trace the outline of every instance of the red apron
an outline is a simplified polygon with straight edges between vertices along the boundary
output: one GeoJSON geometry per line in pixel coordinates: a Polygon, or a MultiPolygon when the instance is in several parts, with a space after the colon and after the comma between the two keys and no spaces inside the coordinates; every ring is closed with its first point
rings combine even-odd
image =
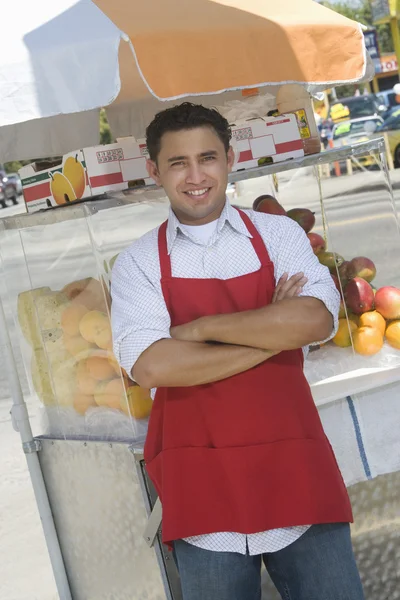
{"type": "MultiPolygon", "coordinates": [[[[238,532],[248,534],[282,527],[310,524],[353,521],[350,501],[330,444],[325,435],[304,373],[302,349],[284,352],[247,371],[215,383],[189,387],[159,388],[155,396],[144,453],[147,469],[163,504],[163,540],[167,543],[181,538],[222,531],[238,532]]],[[[263,240],[248,216],[239,210],[250,234],[252,244],[261,264],[259,271],[226,280],[178,278],[172,277],[166,239],[166,222],[161,225],[158,239],[162,289],[173,327],[189,322],[202,316],[237,312],[260,308],[271,303],[275,286],[274,269],[263,240]]]]}

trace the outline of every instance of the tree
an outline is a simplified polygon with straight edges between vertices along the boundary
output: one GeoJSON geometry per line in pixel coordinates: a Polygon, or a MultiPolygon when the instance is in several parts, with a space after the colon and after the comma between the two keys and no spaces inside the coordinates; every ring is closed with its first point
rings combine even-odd
{"type": "MultiPolygon", "coordinates": [[[[321,2],[321,4],[351,19],[368,26],[373,27],[373,20],[370,0],[359,0],[357,4],[350,6],[346,3],[342,1],[333,3],[328,1],[321,2]]],[[[379,46],[381,53],[393,52],[394,48],[389,24],[385,24],[376,26],[379,46]]]]}
{"type": "Polygon", "coordinates": [[[110,127],[107,118],[106,113],[104,109],[103,108],[100,112],[100,144],[109,144],[113,142],[114,141],[112,137],[110,127]]]}

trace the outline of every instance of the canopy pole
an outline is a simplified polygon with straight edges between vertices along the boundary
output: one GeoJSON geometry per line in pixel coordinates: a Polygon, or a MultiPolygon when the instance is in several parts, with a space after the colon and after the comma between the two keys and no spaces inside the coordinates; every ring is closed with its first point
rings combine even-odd
{"type": "Polygon", "coordinates": [[[24,400],[21,385],[19,379],[6,321],[2,300],[0,299],[0,345],[10,387],[13,405],[11,411],[12,421],[14,428],[20,434],[23,450],[25,454],[32,484],[41,520],[46,542],[60,600],[72,600],[72,597],[54,521],[40,464],[38,454],[40,447],[40,442],[33,437],[26,404],[24,400]]]}

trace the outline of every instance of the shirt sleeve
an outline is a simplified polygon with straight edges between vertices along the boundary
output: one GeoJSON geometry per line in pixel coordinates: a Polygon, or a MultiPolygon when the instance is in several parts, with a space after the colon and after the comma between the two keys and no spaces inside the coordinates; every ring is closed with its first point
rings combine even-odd
{"type": "Polygon", "coordinates": [[[131,378],[131,370],[141,354],[154,343],[162,339],[170,338],[170,317],[161,290],[156,289],[130,253],[124,252],[116,261],[112,271],[111,286],[112,303],[111,310],[111,320],[113,336],[113,347],[114,353],[121,367],[125,369],[131,378]]]}
{"type": "Polygon", "coordinates": [[[271,254],[271,258],[274,262],[276,283],[285,272],[290,276],[303,271],[308,280],[300,296],[307,297],[314,297],[322,301],[333,317],[333,327],[330,337],[314,344],[324,343],[333,337],[337,331],[340,302],[340,295],[336,288],[328,268],[320,264],[303,229],[296,222],[284,217],[278,217],[282,220],[282,229],[280,239],[277,246],[271,254]]]}

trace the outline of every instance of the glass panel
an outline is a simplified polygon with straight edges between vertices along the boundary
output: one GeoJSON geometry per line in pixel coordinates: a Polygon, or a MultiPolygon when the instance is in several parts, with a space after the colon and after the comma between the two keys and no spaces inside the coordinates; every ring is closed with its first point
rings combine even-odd
{"type": "MultiPolygon", "coordinates": [[[[22,389],[29,414],[33,435],[38,436],[46,433],[46,424],[43,419],[43,406],[35,390],[31,375],[32,344],[26,339],[30,337],[31,327],[26,318],[26,314],[21,313],[21,302],[17,302],[19,294],[31,289],[29,274],[25,261],[19,230],[5,230],[0,220],[1,290],[1,298],[5,313],[8,331],[22,389]]],[[[2,382],[9,395],[9,387],[6,374],[3,369],[2,382]]]]}
{"type": "Polygon", "coordinates": [[[305,373],[311,385],[316,403],[321,404],[394,381],[400,377],[400,240],[398,219],[389,183],[385,159],[379,148],[379,142],[357,146],[355,151],[350,148],[338,148],[320,156],[304,158],[305,167],[298,169],[282,164],[275,180],[278,184],[278,192],[272,175],[238,182],[233,193],[233,204],[249,209],[260,194],[274,194],[286,211],[301,207],[307,218],[301,222],[308,231],[307,219],[316,220],[309,237],[318,254],[319,261],[328,267],[341,294],[347,299],[341,306],[340,332],[333,342],[318,346],[312,346],[305,362],[305,373]]]}
{"type": "MultiPolygon", "coordinates": [[[[135,240],[157,226],[168,217],[169,204],[163,191],[129,192],[125,195],[117,196],[108,203],[107,201],[94,204],[86,204],[85,210],[93,247],[93,252],[96,258],[99,277],[107,291],[109,300],[108,311],[111,305],[110,289],[112,276],[112,267],[119,252],[128,246],[135,240]]],[[[127,386],[125,393],[125,398],[121,405],[122,411],[129,416],[134,433],[136,443],[144,442],[147,431],[148,419],[152,405],[151,397],[154,397],[154,390],[145,390],[136,385],[126,374],[122,373],[127,386]]],[[[117,427],[119,421],[126,421],[126,416],[111,415],[110,411],[97,412],[92,414],[92,419],[88,421],[89,433],[96,430],[101,419],[104,427],[117,427]]],[[[111,436],[111,428],[107,435],[111,436]]]]}
{"type": "Polygon", "coordinates": [[[136,440],[133,422],[124,414],[127,379],[123,377],[112,352],[112,338],[109,317],[109,292],[99,276],[91,237],[82,207],[74,207],[72,215],[70,208],[18,218],[19,229],[3,231],[1,246],[10,308],[17,328],[20,351],[29,383],[30,392],[40,409],[34,413],[40,423],[34,430],[35,435],[48,435],[62,438],[136,440]]]}

